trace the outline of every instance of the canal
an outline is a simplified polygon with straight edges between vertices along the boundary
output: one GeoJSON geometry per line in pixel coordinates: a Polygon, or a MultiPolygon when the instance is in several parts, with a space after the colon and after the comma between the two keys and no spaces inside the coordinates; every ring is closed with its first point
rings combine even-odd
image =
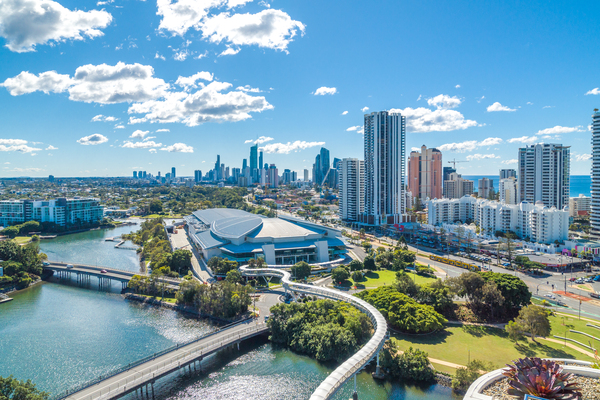
{"type": "MultiPolygon", "coordinates": [[[[213,331],[216,327],[208,322],[191,319],[172,311],[125,301],[116,288],[111,292],[80,288],[75,284],[61,284],[51,281],[14,294],[14,301],[0,305],[0,376],[12,375],[20,379],[30,379],[54,395],[154,353],[213,331]]],[[[192,374],[179,372],[163,379],[155,386],[157,399],[307,399],[320,382],[334,369],[335,365],[323,365],[311,359],[273,345],[262,337],[243,343],[240,350],[225,350],[203,361],[202,370],[192,374]]],[[[114,243],[107,247],[103,239],[117,235],[114,229],[81,233],[43,242],[42,248],[52,260],[57,260],[94,264],[94,258],[98,258],[98,265],[124,269],[125,264],[134,270],[138,265],[134,251],[114,249],[114,243]]],[[[373,399],[436,400],[458,398],[453,396],[450,389],[437,385],[424,387],[375,382],[367,372],[358,375],[359,399],[373,399]]],[[[335,399],[347,399],[351,396],[352,384],[348,383],[335,399]]],[[[127,233],[136,227],[124,227],[122,233],[127,233]]],[[[139,397],[133,393],[129,398],[139,397]]]]}

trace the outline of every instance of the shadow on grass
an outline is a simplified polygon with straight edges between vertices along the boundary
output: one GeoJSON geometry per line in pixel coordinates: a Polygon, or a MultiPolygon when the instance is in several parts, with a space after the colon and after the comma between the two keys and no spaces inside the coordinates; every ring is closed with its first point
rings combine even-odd
{"type": "Polygon", "coordinates": [[[527,344],[523,343],[522,345],[520,342],[518,349],[522,351],[526,355],[529,357],[534,356],[539,356],[551,358],[556,358],[575,359],[574,356],[561,349],[557,349],[544,344],[539,342],[528,342],[527,344]]]}
{"type": "Polygon", "coordinates": [[[392,336],[397,339],[409,342],[414,346],[416,344],[421,344],[434,345],[438,344],[445,343],[449,337],[453,335],[453,333],[446,330],[442,330],[431,334],[415,335],[406,334],[400,333],[393,333],[392,336]]]}
{"type": "Polygon", "coordinates": [[[379,279],[379,277],[380,277],[378,273],[372,271],[370,271],[363,275],[370,279],[379,279]]]}
{"type": "Polygon", "coordinates": [[[484,336],[495,336],[503,338],[507,338],[508,334],[504,330],[490,327],[474,325],[462,325],[462,331],[473,336],[480,338],[484,336]]]}

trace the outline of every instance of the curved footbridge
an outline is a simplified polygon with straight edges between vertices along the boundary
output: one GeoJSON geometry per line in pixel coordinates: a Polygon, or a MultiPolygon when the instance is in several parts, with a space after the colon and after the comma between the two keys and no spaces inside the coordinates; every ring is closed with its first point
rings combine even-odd
{"type": "MultiPolygon", "coordinates": [[[[190,370],[205,357],[221,349],[237,344],[246,339],[268,332],[267,324],[256,320],[239,323],[189,343],[148,358],[126,367],[108,377],[101,377],[66,394],[57,396],[57,399],[79,400],[107,400],[116,399],[139,389],[143,394],[144,387],[148,396],[150,388],[153,396],[153,386],[155,381],[160,378],[187,366],[190,370]]],[[[270,268],[252,269],[248,267],[240,267],[243,276],[250,277],[266,276],[279,277],[286,292],[299,293],[347,302],[368,315],[375,329],[373,336],[361,349],[332,372],[311,395],[310,400],[329,400],[349,379],[354,378],[354,391],[356,394],[356,375],[376,357],[379,370],[379,353],[387,338],[387,324],[381,313],[368,303],[351,295],[336,290],[292,282],[290,273],[281,269],[270,268]]]]}

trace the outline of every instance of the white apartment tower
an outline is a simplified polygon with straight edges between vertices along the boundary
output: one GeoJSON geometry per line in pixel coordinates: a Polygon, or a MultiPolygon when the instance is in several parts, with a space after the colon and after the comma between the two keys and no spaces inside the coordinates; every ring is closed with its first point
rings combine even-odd
{"type": "Polygon", "coordinates": [[[518,204],[518,188],[517,181],[515,177],[511,177],[509,178],[505,178],[500,180],[499,185],[499,199],[500,203],[514,205],[518,204]]]}
{"type": "Polygon", "coordinates": [[[546,206],[561,209],[568,205],[570,185],[570,153],[569,146],[563,146],[559,144],[536,144],[519,149],[519,172],[518,176],[519,182],[519,200],[535,204],[540,201],[546,206]]]}
{"type": "Polygon", "coordinates": [[[592,148],[591,193],[591,212],[590,210],[591,234],[595,238],[600,238],[600,112],[596,108],[592,117],[592,148]]]}
{"type": "Polygon", "coordinates": [[[343,158],[339,167],[338,181],[339,197],[339,215],[341,220],[346,221],[358,221],[360,216],[364,211],[364,161],[353,158],[343,158]]]}
{"type": "Polygon", "coordinates": [[[360,223],[378,226],[384,224],[391,225],[402,222],[402,216],[405,211],[404,180],[405,174],[405,143],[406,135],[405,131],[406,117],[396,112],[382,111],[364,115],[364,154],[365,176],[365,203],[364,212],[360,217],[360,223]]]}
{"type": "Polygon", "coordinates": [[[472,195],[474,188],[474,182],[470,180],[463,179],[461,175],[454,172],[449,175],[449,180],[444,180],[443,193],[444,198],[460,198],[466,195],[472,195]]]}

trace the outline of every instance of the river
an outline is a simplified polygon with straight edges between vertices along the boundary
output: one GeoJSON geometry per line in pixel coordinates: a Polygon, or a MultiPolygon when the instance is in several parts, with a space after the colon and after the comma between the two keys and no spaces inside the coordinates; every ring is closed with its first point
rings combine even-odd
{"type": "MultiPolygon", "coordinates": [[[[116,287],[110,292],[81,288],[74,284],[57,283],[51,280],[13,295],[14,301],[0,305],[0,376],[14,375],[18,379],[31,379],[42,389],[56,394],[146,356],[210,332],[216,328],[208,322],[188,318],[170,310],[147,306],[123,300],[116,287]]],[[[180,372],[161,379],[155,387],[157,400],[202,399],[307,399],[320,382],[334,369],[335,365],[323,365],[309,358],[275,346],[262,337],[242,343],[240,350],[225,350],[203,361],[202,370],[191,374],[180,372]]],[[[42,248],[53,261],[57,257],[64,261],[93,264],[96,257],[99,265],[117,268],[138,268],[134,251],[114,249],[114,243],[107,247],[103,241],[104,237],[116,236],[122,230],[127,233],[136,227],[125,227],[112,230],[86,232],[42,242],[42,248]]],[[[434,385],[423,388],[407,385],[375,382],[367,372],[358,375],[359,399],[371,399],[438,400],[455,398],[448,388],[434,385]]],[[[335,399],[348,399],[351,395],[352,383],[347,383],[335,399]]]]}

